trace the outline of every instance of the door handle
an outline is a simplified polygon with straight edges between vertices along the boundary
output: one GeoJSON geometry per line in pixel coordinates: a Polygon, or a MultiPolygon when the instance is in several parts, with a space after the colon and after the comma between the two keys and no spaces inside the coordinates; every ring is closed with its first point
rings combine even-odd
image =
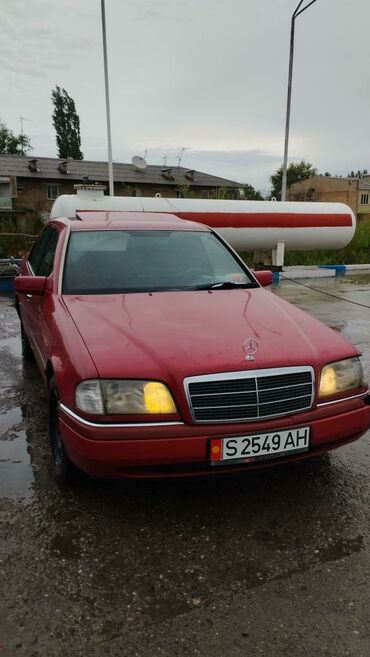
{"type": "Polygon", "coordinates": [[[26,295],[26,300],[29,301],[32,299],[32,294],[26,294],[25,297],[26,295]]]}

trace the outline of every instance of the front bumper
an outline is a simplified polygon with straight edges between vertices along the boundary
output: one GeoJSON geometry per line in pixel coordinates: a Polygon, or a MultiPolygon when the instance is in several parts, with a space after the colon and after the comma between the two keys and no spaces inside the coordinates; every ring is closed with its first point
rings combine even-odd
{"type": "Polygon", "coordinates": [[[333,407],[327,407],[274,420],[240,424],[194,425],[175,423],[149,425],[117,425],[89,423],[70,412],[66,407],[60,406],[60,427],[67,454],[78,467],[92,476],[110,478],[180,476],[199,474],[216,474],[267,467],[320,454],[350,442],[362,436],[370,427],[370,396],[360,399],[340,402],[333,407]],[[265,461],[214,467],[209,465],[209,438],[244,435],[287,429],[307,425],[311,427],[310,448],[308,452],[265,461]]]}

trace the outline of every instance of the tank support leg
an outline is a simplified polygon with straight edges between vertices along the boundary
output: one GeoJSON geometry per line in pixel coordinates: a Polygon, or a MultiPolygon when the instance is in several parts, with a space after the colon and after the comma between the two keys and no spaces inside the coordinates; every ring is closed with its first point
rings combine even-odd
{"type": "Polygon", "coordinates": [[[277,267],[283,267],[284,263],[285,247],[285,243],[283,242],[277,242],[277,243],[276,247],[272,250],[272,264],[277,267]]]}

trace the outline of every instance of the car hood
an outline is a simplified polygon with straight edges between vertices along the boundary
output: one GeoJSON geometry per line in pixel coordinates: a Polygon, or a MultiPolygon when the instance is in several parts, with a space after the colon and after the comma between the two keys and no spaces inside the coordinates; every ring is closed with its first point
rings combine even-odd
{"type": "Polygon", "coordinates": [[[312,365],[317,370],[324,363],[356,355],[357,351],[345,338],[297,308],[267,290],[258,288],[237,290],[194,291],[104,295],[64,296],[64,302],[95,363],[100,378],[154,378],[170,382],[194,375],[220,372],[305,365],[312,365]],[[258,347],[253,360],[246,360],[243,344],[248,339],[256,340],[258,347]]]}

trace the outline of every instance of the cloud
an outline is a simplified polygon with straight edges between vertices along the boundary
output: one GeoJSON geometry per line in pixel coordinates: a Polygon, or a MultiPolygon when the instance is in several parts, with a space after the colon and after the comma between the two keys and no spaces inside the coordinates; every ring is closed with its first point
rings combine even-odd
{"type": "MultiPolygon", "coordinates": [[[[292,0],[247,2],[242,0],[107,0],[106,7],[114,159],[124,161],[147,149],[150,162],[161,163],[165,154],[173,165],[182,146],[186,147],[183,165],[263,187],[282,160],[284,133],[289,34],[292,0]]],[[[66,88],[74,99],[81,119],[82,149],[88,159],[106,158],[106,129],[100,10],[99,0],[0,0],[0,60],[2,75],[0,90],[1,116],[13,131],[19,129],[19,114],[25,114],[33,121],[26,126],[37,155],[55,155],[55,140],[51,117],[51,89],[57,84],[66,88]]],[[[353,168],[370,168],[368,145],[366,138],[370,90],[364,79],[370,12],[369,0],[356,0],[356,12],[348,1],[327,0],[315,4],[297,20],[291,121],[290,156],[293,160],[308,159],[323,171],[345,172],[353,168]]]]}
{"type": "Polygon", "coordinates": [[[41,78],[47,76],[50,71],[56,71],[64,69],[72,59],[80,54],[82,49],[87,47],[89,40],[88,34],[78,34],[80,21],[88,16],[85,8],[67,0],[61,5],[53,0],[38,0],[31,3],[24,0],[3,0],[0,9],[0,59],[2,66],[2,76],[10,81],[16,73],[19,82],[23,80],[24,85],[28,79],[41,78]],[[58,24],[65,25],[67,29],[58,31],[58,24]]]}

